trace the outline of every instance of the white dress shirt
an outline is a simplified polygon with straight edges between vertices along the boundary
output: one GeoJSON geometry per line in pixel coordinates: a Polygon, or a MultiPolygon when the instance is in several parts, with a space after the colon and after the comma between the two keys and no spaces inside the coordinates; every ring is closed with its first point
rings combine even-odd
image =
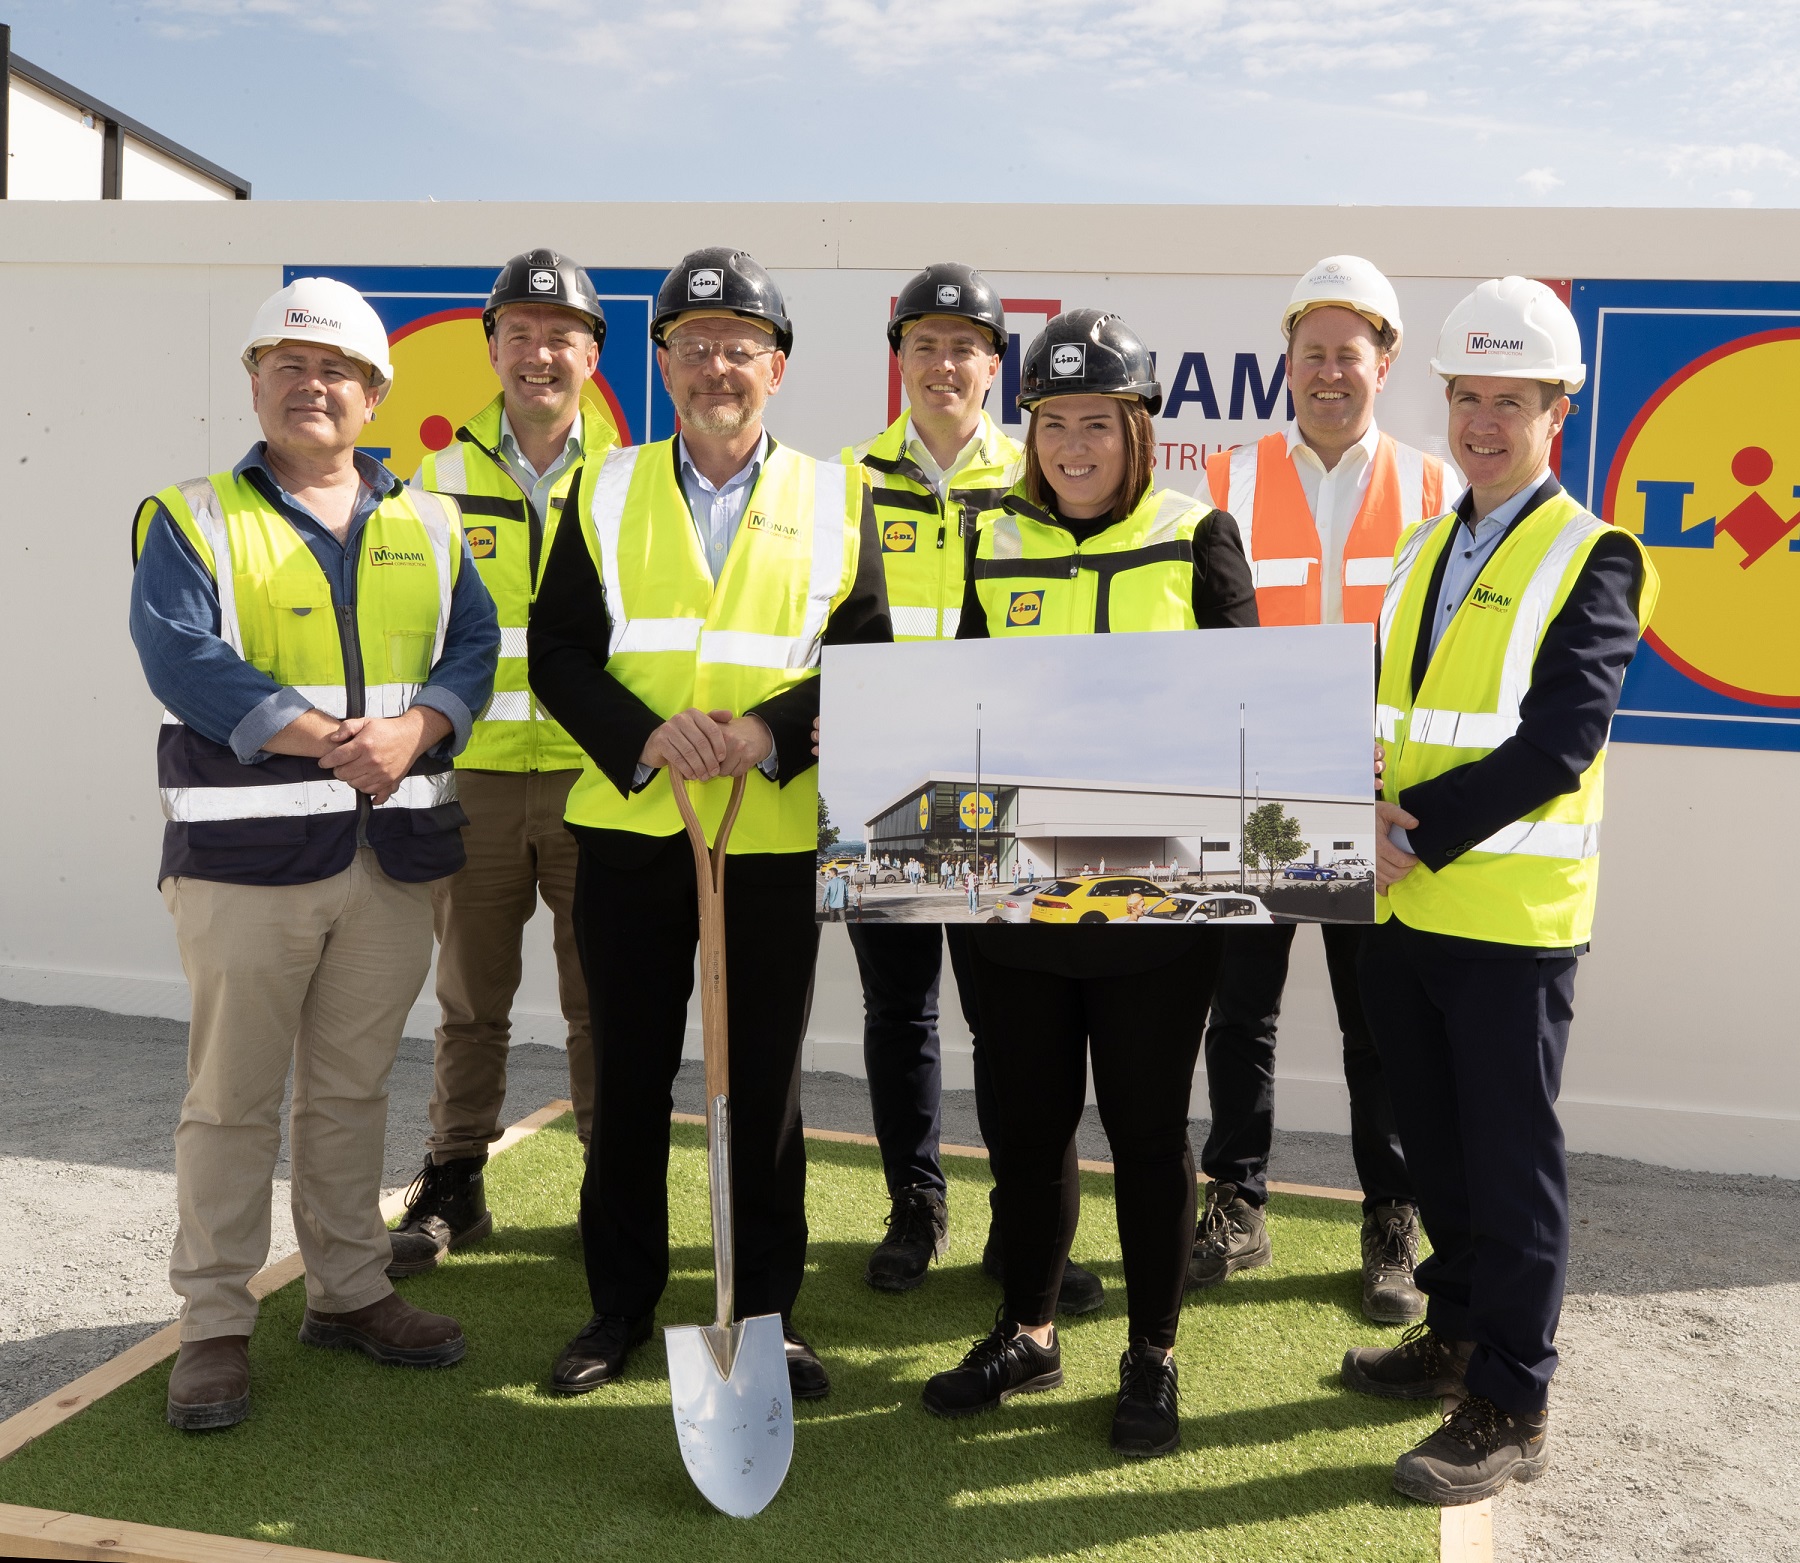
{"type": "Polygon", "coordinates": [[[945,495],[948,483],[977,459],[982,449],[985,430],[984,424],[978,424],[975,432],[957,455],[948,469],[942,469],[917,431],[916,425],[909,413],[905,451],[925,476],[941,502],[945,495]]]}
{"type": "Polygon", "coordinates": [[[1364,436],[1341,455],[1336,465],[1328,471],[1317,454],[1305,442],[1296,422],[1286,429],[1287,445],[1320,538],[1322,560],[1321,623],[1341,624],[1344,547],[1370,481],[1379,435],[1372,418],[1364,436]]]}

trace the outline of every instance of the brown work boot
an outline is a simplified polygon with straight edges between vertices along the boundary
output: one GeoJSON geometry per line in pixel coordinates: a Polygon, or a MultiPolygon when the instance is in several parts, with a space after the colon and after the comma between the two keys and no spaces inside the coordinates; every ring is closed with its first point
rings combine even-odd
{"type": "Polygon", "coordinates": [[[452,1365],[463,1358],[467,1346],[459,1323],[454,1318],[428,1313],[392,1293],[378,1302],[348,1313],[324,1313],[307,1306],[298,1339],[313,1346],[356,1350],[385,1365],[436,1367],[452,1365]]]}
{"type": "Polygon", "coordinates": [[[1419,1231],[1416,1209],[1408,1203],[1377,1204],[1364,1218],[1361,1236],[1362,1264],[1362,1308],[1366,1317],[1377,1323],[1410,1324],[1424,1317],[1427,1299],[1412,1281],[1418,1253],[1419,1231]]]}
{"type": "Polygon", "coordinates": [[[247,1417],[249,1398],[248,1336],[234,1335],[183,1342],[167,1388],[166,1419],[171,1426],[189,1432],[233,1426],[247,1417]]]}

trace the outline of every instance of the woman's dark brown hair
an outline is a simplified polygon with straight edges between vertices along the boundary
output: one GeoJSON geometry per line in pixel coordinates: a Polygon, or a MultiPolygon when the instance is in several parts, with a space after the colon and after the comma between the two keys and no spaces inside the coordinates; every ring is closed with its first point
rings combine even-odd
{"type": "MultiPolygon", "coordinates": [[[[1141,400],[1119,402],[1123,416],[1125,443],[1125,478],[1110,510],[1109,520],[1122,520],[1141,502],[1152,481],[1154,469],[1155,437],[1150,416],[1141,400]]],[[[1024,483],[1026,498],[1041,509],[1054,504],[1054,491],[1044,475],[1038,456],[1035,436],[1038,410],[1045,404],[1033,408],[1025,442],[1026,460],[1024,483]]]]}

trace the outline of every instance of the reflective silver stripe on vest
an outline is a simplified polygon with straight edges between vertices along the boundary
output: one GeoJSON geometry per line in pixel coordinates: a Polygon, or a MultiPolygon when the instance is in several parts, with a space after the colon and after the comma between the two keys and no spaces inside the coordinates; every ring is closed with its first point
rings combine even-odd
{"type": "MultiPolygon", "coordinates": [[[[589,521],[594,530],[601,563],[603,590],[611,624],[609,655],[627,651],[684,650],[697,643],[699,620],[644,620],[646,625],[694,624],[694,639],[688,647],[664,644],[625,644],[633,623],[626,615],[626,602],[618,572],[618,546],[629,488],[642,446],[616,447],[607,453],[589,488],[589,521]]],[[[646,638],[653,642],[659,638],[651,633],[646,638]]]]}
{"type": "Polygon", "coordinates": [[[1400,496],[1400,520],[1402,528],[1423,519],[1425,459],[1424,453],[1395,441],[1394,447],[1397,465],[1400,496]]]}
{"type": "Polygon", "coordinates": [[[692,652],[698,647],[704,622],[701,618],[643,618],[630,620],[623,634],[615,626],[612,638],[612,653],[629,652],[692,652]]]}
{"type": "Polygon", "coordinates": [[[1252,561],[1253,585],[1258,588],[1279,587],[1303,587],[1307,581],[1310,569],[1317,561],[1310,558],[1283,558],[1279,559],[1256,559],[1252,561]]]}
{"type": "Polygon", "coordinates": [[[434,488],[456,494],[469,492],[463,441],[454,438],[450,445],[438,452],[434,466],[434,488]]]}
{"type": "Polygon", "coordinates": [[[1016,560],[1023,557],[1023,541],[1018,519],[1010,514],[1000,514],[990,525],[992,559],[998,560],[1016,560]]]}
{"type": "Polygon", "coordinates": [[[241,658],[244,654],[244,644],[235,595],[235,580],[229,538],[218,494],[210,480],[205,478],[186,481],[178,487],[213,555],[213,577],[220,610],[220,636],[241,658]]]}
{"type": "Polygon", "coordinates": [[[1252,544],[1252,531],[1257,472],[1257,454],[1260,442],[1252,442],[1235,448],[1229,455],[1228,501],[1225,508],[1236,519],[1246,559],[1255,560],[1252,544]]]}
{"type": "MultiPolygon", "coordinates": [[[[1171,495],[1160,506],[1155,526],[1135,547],[1148,547],[1175,540],[1178,530],[1185,518],[1202,507],[1196,497],[1182,495],[1171,495]]],[[[1203,509],[1210,511],[1212,507],[1209,502],[1203,509]]]]}
{"type": "Polygon", "coordinates": [[[1414,707],[1409,728],[1409,740],[1450,747],[1494,749],[1515,733],[1519,720],[1516,706],[1509,716],[1502,713],[1481,713],[1414,707]]]}
{"type": "Polygon", "coordinates": [[[1344,562],[1344,583],[1346,587],[1385,587],[1390,578],[1392,567],[1391,555],[1347,557],[1344,562]]]}
{"type": "Polygon", "coordinates": [[[1504,855],[1525,855],[1574,860],[1584,860],[1597,856],[1599,851],[1600,826],[1598,822],[1587,824],[1551,821],[1519,821],[1503,828],[1476,845],[1473,850],[1504,855]]]}
{"type": "Polygon", "coordinates": [[[1390,705],[1378,703],[1376,707],[1376,721],[1378,734],[1383,742],[1391,743],[1396,741],[1399,723],[1406,713],[1401,708],[1390,705]]]}
{"type": "Polygon", "coordinates": [[[942,609],[942,634],[945,639],[954,639],[959,628],[961,611],[960,607],[954,607],[942,609]]]}
{"type": "MultiPolygon", "coordinates": [[[[235,787],[196,787],[159,789],[164,816],[173,823],[185,824],[307,816],[353,812],[357,806],[358,791],[347,783],[329,779],[235,787]]],[[[384,809],[429,808],[452,802],[457,798],[455,774],[451,771],[429,775],[404,776],[392,797],[377,807],[384,809]]]]}
{"type": "Polygon", "coordinates": [[[532,715],[530,694],[525,691],[496,691],[491,697],[489,703],[479,714],[478,719],[484,721],[529,721],[532,715]]]}
{"type": "Polygon", "coordinates": [[[431,664],[435,666],[441,657],[451,611],[451,601],[454,585],[452,549],[460,550],[463,546],[460,526],[456,524],[454,502],[430,491],[418,490],[411,493],[411,499],[429,540],[438,575],[439,607],[431,664]]]}
{"type": "Polygon", "coordinates": [[[502,626],[500,630],[500,642],[499,655],[503,658],[525,659],[528,654],[528,632],[525,626],[502,626]]]}
{"type": "Polygon", "coordinates": [[[895,605],[890,607],[893,632],[897,636],[901,635],[926,638],[936,637],[938,629],[938,610],[928,607],[895,605]]]}
{"type": "MultiPolygon", "coordinates": [[[[364,692],[364,715],[375,717],[393,717],[405,714],[423,686],[417,683],[398,682],[366,685],[364,692]]],[[[297,685],[292,687],[322,713],[342,719],[347,715],[347,693],[343,685],[297,685]]]]}
{"type": "MultiPolygon", "coordinates": [[[[1379,648],[1384,659],[1387,653],[1393,621],[1411,573],[1426,542],[1436,530],[1436,525],[1422,525],[1404,538],[1395,560],[1382,605],[1379,628],[1379,648]]],[[[1455,526],[1456,518],[1452,515],[1440,519],[1455,526]]]]}
{"type": "Polygon", "coordinates": [[[790,668],[813,667],[819,665],[821,644],[843,574],[851,496],[862,487],[859,469],[822,461],[815,465],[812,547],[808,608],[797,645],[783,666],[790,668]]]}

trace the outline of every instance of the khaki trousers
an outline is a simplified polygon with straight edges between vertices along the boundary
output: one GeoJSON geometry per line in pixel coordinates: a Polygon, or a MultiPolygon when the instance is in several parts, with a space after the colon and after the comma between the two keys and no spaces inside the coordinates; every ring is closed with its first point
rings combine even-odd
{"type": "Polygon", "coordinates": [[[348,870],[320,882],[290,886],[247,886],[174,876],[163,882],[192,996],[187,1092],[175,1136],[178,1230],[171,1261],[171,1286],[183,1300],[181,1340],[250,1334],[258,1311],[247,1284],[268,1259],[272,1179],[280,1145],[279,1111],[290,1063],[295,1077],[289,1118],[292,1206],[310,1306],[324,1312],[352,1312],[388,1295],[389,1238],[379,1211],[389,1076],[409,1009],[424,982],[431,954],[430,885],[399,883],[383,873],[372,850],[360,848],[348,870]]]}
{"type": "Polygon", "coordinates": [[[439,950],[436,991],[443,1018],[436,1032],[435,1073],[427,1147],[435,1163],[483,1155],[500,1134],[513,1001],[521,976],[523,931],[542,897],[551,910],[561,1009],[566,1019],[570,1093],[580,1140],[587,1144],[593,1121],[594,1073],[588,994],[571,923],[578,850],[563,821],[566,800],[579,771],[513,772],[458,770],[459,796],[470,822],[464,831],[465,867],[437,884],[432,901],[439,950]]]}

